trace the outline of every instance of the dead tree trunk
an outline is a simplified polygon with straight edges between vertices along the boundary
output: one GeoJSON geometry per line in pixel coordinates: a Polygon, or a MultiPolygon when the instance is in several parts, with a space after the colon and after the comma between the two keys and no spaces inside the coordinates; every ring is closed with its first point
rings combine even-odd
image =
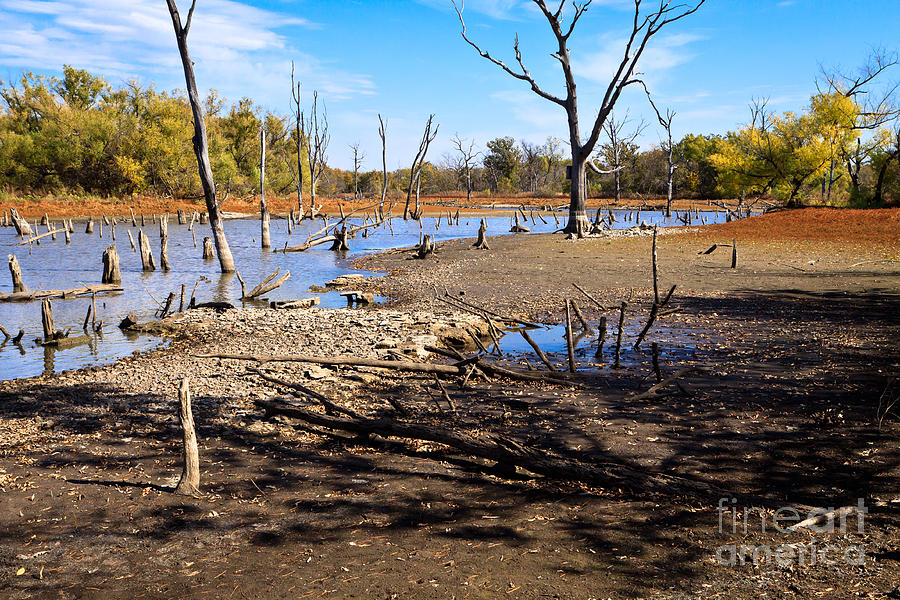
{"type": "Polygon", "coordinates": [[[42,316],[43,338],[44,343],[57,339],[57,331],[55,327],[52,311],[52,306],[50,300],[42,300],[42,316]]]}
{"type": "Polygon", "coordinates": [[[419,148],[412,164],[410,172],[410,179],[407,192],[407,196],[402,219],[407,220],[410,216],[410,204],[414,187],[416,190],[416,212],[418,212],[418,198],[419,194],[418,190],[421,183],[420,178],[420,172],[430,145],[437,136],[439,125],[433,125],[434,114],[430,114],[427,120],[419,148]]]}
{"type": "Polygon", "coordinates": [[[425,259],[434,253],[436,249],[435,245],[430,234],[425,234],[417,250],[416,258],[421,259],[425,259]]]}
{"type": "Polygon", "coordinates": [[[194,129],[193,144],[198,163],[198,167],[210,224],[217,250],[222,273],[231,272],[235,270],[233,257],[225,235],[223,223],[219,211],[212,170],[208,152],[206,125],[201,99],[197,89],[192,62],[188,50],[187,41],[196,1],[193,1],[186,21],[183,26],[174,0],[166,0],[173,24],[186,81],[186,86],[192,111],[194,129]]]}
{"type": "Polygon", "coordinates": [[[335,251],[344,252],[349,251],[349,246],[347,241],[349,236],[346,225],[342,225],[341,230],[333,229],[333,235],[334,239],[330,248],[331,251],[335,251]]]}
{"type": "Polygon", "coordinates": [[[200,494],[199,452],[191,404],[191,397],[188,379],[183,377],[178,390],[179,402],[179,418],[183,431],[183,468],[181,477],[174,491],[176,494],[183,495],[196,496],[200,494]]]}
{"type": "Polygon", "coordinates": [[[9,269],[11,273],[13,288],[13,293],[22,292],[28,292],[27,288],[22,279],[21,269],[16,256],[11,254],[9,256],[9,269]]]}
{"type": "Polygon", "coordinates": [[[487,226],[484,218],[482,218],[478,231],[478,236],[476,241],[473,247],[477,249],[490,249],[486,237],[487,226]]]}
{"type": "Polygon", "coordinates": [[[13,224],[18,236],[30,236],[34,235],[31,225],[23,218],[19,214],[15,208],[10,208],[9,210],[13,224]]]}
{"type": "Polygon", "coordinates": [[[94,219],[90,218],[89,219],[86,226],[85,233],[88,234],[93,234],[93,220],[94,219]]]}
{"type": "Polygon", "coordinates": [[[121,283],[121,277],[119,261],[119,257],[115,245],[110,245],[104,252],[102,256],[103,268],[102,283],[106,284],[111,283],[121,283]]]}
{"type": "Polygon", "coordinates": [[[163,215],[160,220],[159,226],[160,230],[160,265],[163,271],[170,271],[170,266],[168,254],[168,230],[167,225],[168,219],[167,215],[163,215]]]}
{"type": "Polygon", "coordinates": [[[155,270],[155,265],[148,238],[144,233],[143,230],[139,230],[138,241],[142,265],[142,270],[146,272],[155,270]]]}
{"type": "Polygon", "coordinates": [[[205,259],[211,260],[215,258],[214,252],[214,248],[213,243],[211,238],[207,236],[208,237],[204,237],[203,244],[203,251],[202,258],[205,259]]]}
{"type": "Polygon", "coordinates": [[[270,216],[265,197],[265,175],[266,147],[265,128],[260,130],[260,149],[261,153],[260,160],[260,200],[261,222],[261,246],[263,250],[271,248],[270,229],[270,216]]]}
{"type": "Polygon", "coordinates": [[[620,368],[620,355],[622,343],[625,315],[627,304],[624,300],[621,303],[616,345],[614,368],[620,368]]]}

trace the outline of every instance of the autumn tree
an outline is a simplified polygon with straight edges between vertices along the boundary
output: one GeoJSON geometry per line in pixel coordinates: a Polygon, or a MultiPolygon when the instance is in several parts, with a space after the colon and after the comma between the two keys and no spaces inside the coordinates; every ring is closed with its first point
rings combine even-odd
{"type": "Polygon", "coordinates": [[[517,36],[513,45],[516,66],[512,67],[488,53],[469,38],[462,14],[464,6],[454,4],[460,21],[462,38],[484,58],[497,66],[509,75],[528,84],[536,95],[563,108],[567,117],[571,155],[571,183],[568,221],[564,231],[580,238],[591,230],[591,224],[586,214],[586,168],[601,171],[591,159],[605,123],[624,89],[640,82],[637,66],[651,39],[667,26],[696,12],[705,0],[689,3],[661,0],[649,11],[642,10],[642,0],[634,0],[633,14],[621,57],[608,84],[600,105],[592,119],[589,134],[584,139],[580,127],[578,101],[570,51],[568,44],[577,24],[590,7],[593,1],[573,2],[571,14],[565,14],[567,3],[562,0],[555,9],[548,7],[546,0],[532,0],[548,23],[557,44],[551,56],[559,62],[565,84],[565,96],[559,96],[546,91],[534,78],[525,65],[517,36]]]}

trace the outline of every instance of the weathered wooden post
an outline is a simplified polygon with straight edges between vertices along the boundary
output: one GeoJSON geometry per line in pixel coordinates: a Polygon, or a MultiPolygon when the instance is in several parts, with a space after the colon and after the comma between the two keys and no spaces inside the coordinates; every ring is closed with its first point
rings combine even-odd
{"type": "Polygon", "coordinates": [[[139,230],[138,241],[143,271],[155,271],[155,265],[148,238],[144,233],[143,230],[139,230]]]}
{"type": "Polygon", "coordinates": [[[565,325],[565,334],[567,347],[569,370],[572,374],[576,372],[576,366],[574,352],[574,348],[572,327],[570,305],[568,298],[565,302],[565,316],[566,320],[565,325]]]}
{"type": "Polygon", "coordinates": [[[111,283],[121,283],[121,276],[119,262],[119,256],[114,244],[106,249],[102,256],[103,268],[102,283],[106,284],[111,283]]]}
{"type": "Polygon", "coordinates": [[[27,288],[23,282],[19,263],[15,255],[8,255],[9,261],[9,269],[11,273],[13,288],[13,292],[27,292],[27,288]]]}
{"type": "Polygon", "coordinates": [[[595,361],[599,363],[603,361],[603,348],[606,336],[607,324],[607,320],[606,316],[601,316],[599,324],[599,330],[597,344],[597,348],[595,354],[595,361]]]}
{"type": "Polygon", "coordinates": [[[265,158],[266,154],[265,131],[263,127],[260,132],[260,148],[261,152],[260,163],[260,199],[261,221],[261,246],[263,250],[271,248],[270,231],[270,216],[266,202],[264,184],[265,186],[265,158]]]}
{"type": "Polygon", "coordinates": [[[161,255],[160,262],[161,268],[165,271],[170,271],[170,265],[168,255],[168,241],[167,218],[165,214],[160,220],[159,224],[160,232],[161,255]]]}
{"type": "Polygon", "coordinates": [[[178,392],[179,400],[179,418],[183,431],[183,468],[181,477],[174,491],[177,494],[195,496],[200,494],[199,452],[191,405],[191,398],[188,378],[184,377],[181,381],[178,392]]]}
{"type": "Polygon", "coordinates": [[[203,238],[203,250],[202,259],[214,259],[214,248],[213,243],[211,237],[208,236],[203,238]]]}
{"type": "Polygon", "coordinates": [[[616,345],[614,368],[620,368],[620,353],[622,342],[625,314],[627,306],[627,302],[623,301],[621,303],[616,345]]]}

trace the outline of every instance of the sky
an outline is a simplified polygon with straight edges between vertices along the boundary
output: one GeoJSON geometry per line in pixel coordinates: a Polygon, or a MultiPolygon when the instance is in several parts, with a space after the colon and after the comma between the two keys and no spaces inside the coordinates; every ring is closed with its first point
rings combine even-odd
{"type": "MultiPolygon", "coordinates": [[[[248,96],[264,109],[290,115],[292,61],[308,107],[314,89],[327,108],[331,137],[327,160],[332,167],[352,168],[351,144],[359,143],[365,154],[364,170],[382,167],[377,114],[387,119],[387,169],[410,166],[426,119],[432,112],[441,128],[427,158],[436,162],[454,149],[451,140],[456,134],[484,150],[486,141],[503,136],[540,144],[550,136],[568,140],[564,109],[537,97],[526,83],[513,79],[482,58],[460,37],[460,24],[450,0],[368,1],[260,0],[198,0],[188,41],[201,91],[213,88],[230,103],[248,96]]],[[[853,73],[874,49],[900,50],[900,3],[896,0],[708,0],[697,13],[668,26],[653,38],[638,67],[659,109],[674,109],[673,135],[724,133],[745,123],[752,98],[767,98],[773,111],[802,110],[814,92],[821,67],[853,73]]],[[[60,76],[63,63],[91,71],[116,87],[132,79],[163,91],[185,88],[171,21],[164,0],[0,0],[0,80],[16,81],[24,71],[60,76]]],[[[470,38],[499,59],[515,65],[512,45],[517,33],[526,66],[543,89],[561,96],[564,92],[562,73],[551,55],[556,45],[546,20],[529,0],[468,0],[463,11],[470,38]]],[[[569,39],[584,131],[593,122],[612,67],[621,58],[634,6],[629,0],[594,0],[569,39]]],[[[614,110],[637,126],[642,120],[648,124],[638,141],[644,149],[659,143],[662,134],[643,90],[632,85],[614,110]]],[[[190,0],[178,1],[184,17],[190,0]]],[[[900,67],[889,76],[900,82],[900,67]]]]}

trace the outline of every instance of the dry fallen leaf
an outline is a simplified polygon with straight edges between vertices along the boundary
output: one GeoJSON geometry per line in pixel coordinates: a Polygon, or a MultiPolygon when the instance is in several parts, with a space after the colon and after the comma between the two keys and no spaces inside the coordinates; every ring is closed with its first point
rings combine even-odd
{"type": "Polygon", "coordinates": [[[20,576],[24,574],[26,570],[24,567],[20,567],[16,572],[16,576],[20,576]]]}

